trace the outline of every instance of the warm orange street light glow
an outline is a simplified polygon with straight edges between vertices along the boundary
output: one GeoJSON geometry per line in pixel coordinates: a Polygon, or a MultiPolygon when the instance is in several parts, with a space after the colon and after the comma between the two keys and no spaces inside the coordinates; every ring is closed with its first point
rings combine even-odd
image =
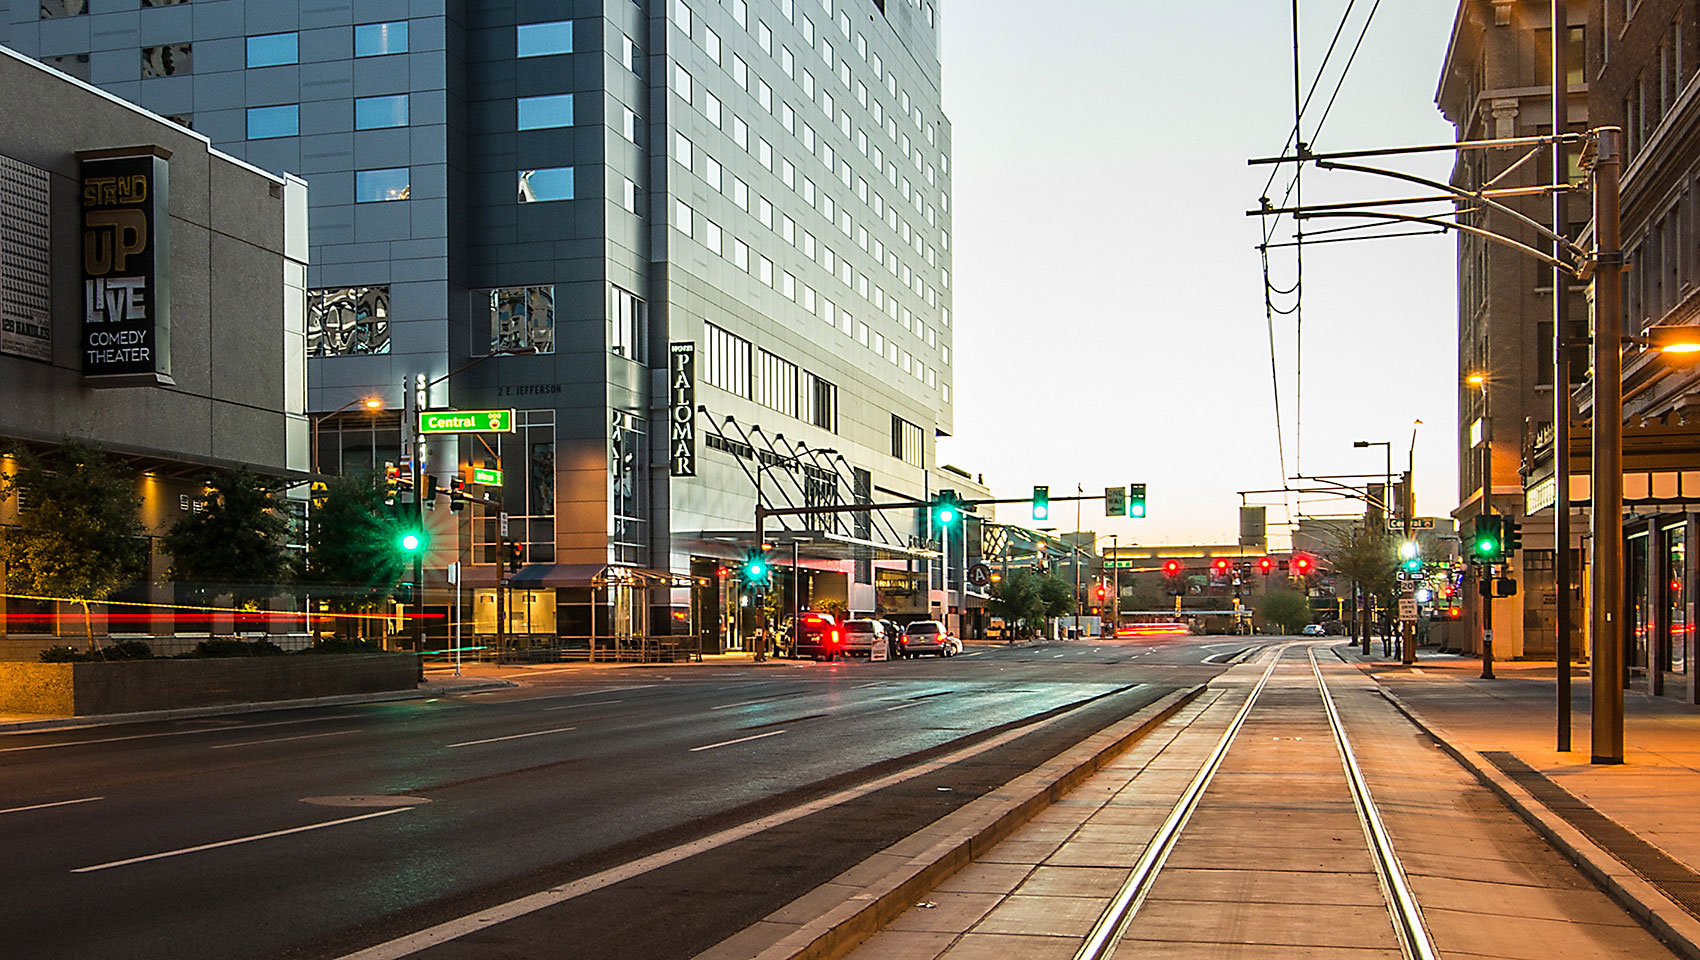
{"type": "Polygon", "coordinates": [[[369,409],[374,410],[380,409],[383,404],[383,400],[373,397],[375,398],[369,398],[364,401],[364,406],[369,409]]]}
{"type": "Polygon", "coordinates": [[[1475,386],[1481,386],[1486,382],[1487,378],[1485,374],[1479,373],[1474,373],[1467,376],[1466,382],[1475,386]]]}

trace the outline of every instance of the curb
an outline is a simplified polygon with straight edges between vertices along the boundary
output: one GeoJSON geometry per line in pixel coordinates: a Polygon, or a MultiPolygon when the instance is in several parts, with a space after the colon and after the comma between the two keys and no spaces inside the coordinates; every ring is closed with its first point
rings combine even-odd
{"type": "Polygon", "coordinates": [[[518,686],[510,681],[494,680],[454,686],[446,689],[421,689],[250,703],[214,705],[128,713],[56,717],[34,720],[0,722],[0,734],[44,730],[100,726],[114,724],[218,716],[314,707],[421,699],[488,690],[512,688],[518,686]]]}
{"type": "Polygon", "coordinates": [[[837,960],[897,918],[933,888],[963,868],[1069,792],[1208,688],[1204,683],[1170,693],[1109,728],[1092,735],[1055,758],[957,810],[854,867],[732,937],[697,955],[696,960],[837,960]],[[808,902],[819,897],[824,912],[808,909],[808,902]]]}
{"type": "Polygon", "coordinates": [[[1459,745],[1444,728],[1423,717],[1416,709],[1382,685],[1380,692],[1395,708],[1512,809],[1528,825],[1675,952],[1689,960],[1700,960],[1700,922],[1658,889],[1549,808],[1475,751],[1459,745]]]}

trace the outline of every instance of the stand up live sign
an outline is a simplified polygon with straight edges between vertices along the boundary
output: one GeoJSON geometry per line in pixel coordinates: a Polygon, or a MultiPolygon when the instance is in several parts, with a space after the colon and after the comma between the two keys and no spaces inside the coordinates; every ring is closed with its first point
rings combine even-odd
{"type": "Polygon", "coordinates": [[[696,475],[695,465],[696,447],[695,420],[696,416],[694,360],[695,354],[695,342],[670,342],[669,393],[669,428],[670,476],[689,477],[696,475]]]}
{"type": "Polygon", "coordinates": [[[168,152],[158,147],[80,152],[84,310],[82,329],[83,376],[93,385],[124,386],[172,382],[170,375],[168,152]]]}

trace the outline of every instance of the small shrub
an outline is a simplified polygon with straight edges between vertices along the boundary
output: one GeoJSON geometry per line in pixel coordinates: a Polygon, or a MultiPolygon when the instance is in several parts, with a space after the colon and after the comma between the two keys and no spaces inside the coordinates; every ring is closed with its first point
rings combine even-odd
{"type": "Polygon", "coordinates": [[[41,650],[39,654],[39,662],[50,663],[70,663],[87,661],[88,657],[85,651],[71,646],[51,646],[41,650]]]}
{"type": "Polygon", "coordinates": [[[377,640],[338,635],[318,639],[310,646],[296,652],[303,654],[328,654],[373,653],[383,652],[381,642],[377,640]]]}
{"type": "Polygon", "coordinates": [[[197,643],[194,651],[182,656],[201,658],[250,657],[283,655],[287,652],[269,640],[245,641],[234,638],[214,638],[197,643]]]}
{"type": "Polygon", "coordinates": [[[95,655],[94,659],[117,660],[136,660],[151,659],[154,655],[150,645],[146,641],[134,640],[126,640],[107,645],[95,655]]]}

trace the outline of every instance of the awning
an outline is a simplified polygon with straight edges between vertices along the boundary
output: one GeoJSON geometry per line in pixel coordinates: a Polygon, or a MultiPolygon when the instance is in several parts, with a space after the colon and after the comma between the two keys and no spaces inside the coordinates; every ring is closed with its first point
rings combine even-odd
{"type": "Polygon", "coordinates": [[[657,587],[692,586],[694,579],[687,575],[627,566],[589,563],[574,564],[527,564],[509,578],[511,586],[527,589],[574,587],[599,587],[617,584],[628,584],[657,587]]]}
{"type": "MultiPolygon", "coordinates": [[[[815,560],[850,560],[867,559],[878,560],[923,559],[939,557],[939,551],[924,548],[896,545],[823,531],[772,529],[765,532],[766,542],[776,550],[788,550],[794,542],[801,558],[815,560]]],[[[697,533],[695,540],[739,552],[751,549],[755,546],[753,529],[739,530],[705,530],[697,533]]]]}

